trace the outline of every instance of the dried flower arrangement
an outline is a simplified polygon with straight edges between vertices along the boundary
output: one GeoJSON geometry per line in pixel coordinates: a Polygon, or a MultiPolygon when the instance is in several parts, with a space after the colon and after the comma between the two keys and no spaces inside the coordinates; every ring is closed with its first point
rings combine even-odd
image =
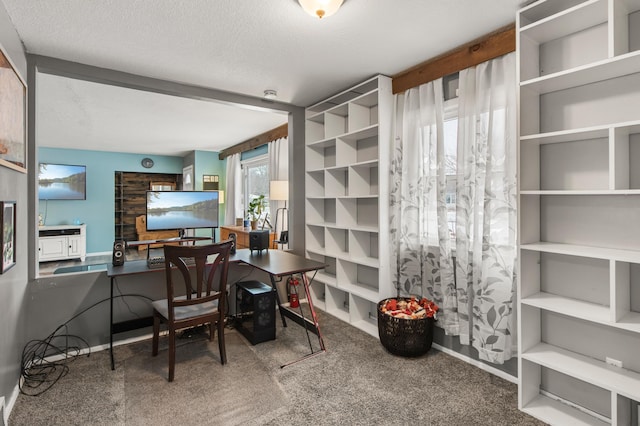
{"type": "Polygon", "coordinates": [[[388,299],[382,303],[381,311],[386,314],[398,318],[411,319],[426,318],[435,318],[437,312],[440,308],[432,301],[423,297],[418,302],[417,297],[413,296],[407,300],[403,299],[399,300],[394,298],[388,299]]]}

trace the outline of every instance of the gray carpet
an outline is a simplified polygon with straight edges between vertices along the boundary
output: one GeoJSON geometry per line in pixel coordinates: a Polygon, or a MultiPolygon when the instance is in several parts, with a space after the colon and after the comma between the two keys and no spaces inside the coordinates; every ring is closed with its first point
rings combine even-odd
{"type": "MultiPolygon", "coordinates": [[[[310,351],[303,328],[293,323],[284,329],[278,321],[277,340],[252,346],[236,330],[229,328],[226,333],[228,365],[220,365],[217,342],[209,342],[202,334],[181,340],[177,353],[175,382],[167,383],[166,339],[162,339],[159,357],[151,357],[151,341],[116,347],[116,371],[110,371],[108,351],[99,352],[70,363],[70,373],[43,395],[36,397],[20,395],[12,411],[9,424],[13,426],[32,425],[280,425],[536,425],[543,424],[517,410],[517,386],[434,349],[421,358],[407,359],[388,354],[376,339],[320,311],[319,318],[328,352],[281,369],[282,364],[298,359],[310,351]]],[[[311,334],[314,347],[318,347],[317,337],[311,334]]]]}

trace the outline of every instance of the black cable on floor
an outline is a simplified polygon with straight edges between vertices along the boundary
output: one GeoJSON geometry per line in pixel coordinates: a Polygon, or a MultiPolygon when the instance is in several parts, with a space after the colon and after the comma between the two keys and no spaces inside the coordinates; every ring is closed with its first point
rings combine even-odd
{"type": "MultiPolygon", "coordinates": [[[[81,337],[67,333],[69,323],[86,312],[102,303],[110,301],[110,298],[105,298],[84,309],[56,328],[54,332],[42,340],[35,339],[28,342],[23,349],[21,361],[21,380],[19,384],[20,392],[25,395],[34,396],[40,395],[49,389],[69,372],[68,364],[76,359],[82,354],[83,350],[87,351],[86,356],[90,356],[90,348],[88,342],[81,337]],[[46,358],[54,358],[54,360],[46,358]]],[[[113,298],[122,298],[126,296],[141,297],[151,300],[148,296],[137,294],[121,294],[113,298]]]]}
{"type": "MultiPolygon", "coordinates": [[[[225,294],[226,302],[226,308],[225,317],[230,317],[229,311],[230,309],[230,304],[229,295],[231,291],[231,289],[235,286],[240,282],[245,280],[247,278],[254,272],[255,268],[255,266],[250,265],[251,267],[249,271],[244,275],[238,279],[234,282],[228,285],[228,290],[225,294]]],[[[233,321],[235,318],[235,314],[232,319],[233,321]]],[[[227,325],[231,325],[228,322],[227,325]]]]}

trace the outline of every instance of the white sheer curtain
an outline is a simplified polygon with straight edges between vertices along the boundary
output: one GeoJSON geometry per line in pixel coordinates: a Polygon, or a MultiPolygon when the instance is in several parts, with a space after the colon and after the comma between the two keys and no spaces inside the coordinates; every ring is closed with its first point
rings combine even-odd
{"type": "Polygon", "coordinates": [[[494,363],[503,363],[515,354],[515,340],[516,186],[516,101],[515,54],[510,54],[460,72],[456,190],[456,240],[452,242],[447,220],[442,78],[396,96],[396,137],[393,148],[390,196],[392,268],[399,295],[420,295],[433,299],[440,307],[437,325],[448,334],[459,335],[461,344],[472,344],[479,352],[479,358],[494,363]],[[455,243],[455,266],[452,249],[455,243]]]}
{"type": "MultiPolygon", "coordinates": [[[[288,152],[288,136],[274,140],[268,144],[269,173],[271,181],[276,180],[283,180],[288,181],[289,161],[288,152]]],[[[285,201],[271,201],[270,199],[271,224],[275,226],[275,216],[278,208],[283,208],[285,201]]],[[[280,225],[285,225],[286,222],[281,213],[281,218],[278,224],[278,230],[274,230],[279,237],[279,232],[285,229],[280,225]]]]}
{"type": "Polygon", "coordinates": [[[438,323],[447,333],[454,334],[458,332],[457,306],[451,250],[451,240],[447,222],[445,199],[446,180],[443,124],[443,89],[442,78],[409,90],[403,95],[396,96],[397,126],[393,155],[390,198],[392,255],[392,269],[396,286],[400,295],[420,295],[434,300],[440,307],[438,323]]]}
{"type": "Polygon", "coordinates": [[[493,363],[502,363],[516,353],[515,283],[516,245],[516,119],[516,98],[515,53],[506,55],[460,72],[458,128],[456,237],[456,269],[459,309],[461,343],[466,344],[470,342],[478,349],[480,358],[493,363]]]}
{"type": "Polygon", "coordinates": [[[226,172],[225,215],[225,225],[235,225],[235,218],[244,218],[242,194],[242,183],[241,160],[241,155],[238,153],[227,157],[226,162],[226,172]]]}

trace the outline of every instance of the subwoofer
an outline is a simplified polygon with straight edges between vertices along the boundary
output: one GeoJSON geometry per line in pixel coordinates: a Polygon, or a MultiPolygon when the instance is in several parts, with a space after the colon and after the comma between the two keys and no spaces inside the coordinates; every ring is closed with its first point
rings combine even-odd
{"type": "Polygon", "coordinates": [[[270,230],[253,230],[255,231],[250,231],[249,236],[249,247],[252,254],[255,249],[260,252],[265,249],[268,251],[269,246],[270,230]]]}
{"type": "Polygon", "coordinates": [[[232,242],[231,248],[230,251],[231,254],[235,254],[236,253],[237,235],[234,233],[229,233],[228,237],[232,242]]]}
{"type": "Polygon", "coordinates": [[[125,242],[122,240],[115,240],[113,247],[112,264],[115,266],[120,266],[124,264],[125,260],[125,242]]]}

